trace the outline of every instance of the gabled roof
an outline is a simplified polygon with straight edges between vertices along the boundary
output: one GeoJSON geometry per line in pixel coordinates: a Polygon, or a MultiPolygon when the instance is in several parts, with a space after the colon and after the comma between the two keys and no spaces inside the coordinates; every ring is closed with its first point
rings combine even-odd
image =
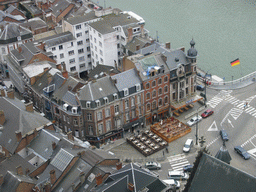
{"type": "Polygon", "coordinates": [[[70,4],[74,4],[66,0],[60,0],[62,1],[58,1],[54,3],[50,9],[51,9],[53,14],[57,17],[58,16],[64,11],[66,10],[64,9],[67,9],[70,4]]]}
{"type": "Polygon", "coordinates": [[[138,75],[137,76],[137,72],[136,69],[131,69],[126,71],[125,71],[116,75],[112,76],[111,79],[116,79],[116,81],[117,83],[115,84],[118,90],[121,91],[125,88],[129,88],[133,87],[137,84],[141,84],[142,83],[138,75]]]}
{"type": "Polygon", "coordinates": [[[120,73],[115,67],[111,66],[104,65],[100,64],[99,64],[93,69],[92,70],[88,75],[88,78],[93,79],[97,79],[103,76],[104,72],[105,73],[109,75],[117,74],[120,73]]]}
{"type": "Polygon", "coordinates": [[[207,154],[203,153],[198,166],[195,174],[191,183],[191,185],[188,191],[191,192],[213,192],[242,191],[249,191],[253,192],[256,188],[256,179],[255,177],[244,172],[211,156],[207,154]]]}
{"type": "Polygon", "coordinates": [[[139,36],[134,36],[136,37],[133,37],[132,41],[131,41],[125,45],[125,48],[133,53],[137,51],[136,48],[139,44],[140,49],[144,48],[144,46],[148,44],[148,45],[152,43],[151,42],[149,39],[143,38],[139,36]]]}
{"type": "Polygon", "coordinates": [[[61,149],[56,155],[53,159],[50,164],[52,165],[62,172],[63,172],[72,160],[74,157],[73,155],[64,149],[61,149]]]}
{"type": "Polygon", "coordinates": [[[151,189],[154,189],[148,191],[156,192],[160,192],[167,187],[160,181],[161,184],[159,184],[159,179],[150,172],[147,171],[143,169],[132,163],[126,165],[121,169],[110,175],[108,179],[103,184],[96,188],[96,191],[108,192],[113,191],[117,191],[128,192],[128,183],[130,183],[134,185],[134,190],[135,192],[142,191],[145,187],[150,186],[151,189]]]}
{"type": "Polygon", "coordinates": [[[42,18],[36,17],[35,18],[29,19],[26,23],[22,23],[21,26],[28,28],[32,28],[30,29],[34,30],[47,27],[47,26],[46,22],[41,19],[42,18]]]}
{"type": "Polygon", "coordinates": [[[15,131],[21,131],[22,135],[24,135],[31,131],[32,131],[36,128],[38,128],[50,123],[50,121],[43,117],[38,113],[34,111],[35,112],[30,112],[26,111],[24,103],[23,103],[19,100],[15,99],[11,99],[3,97],[0,97],[0,110],[3,110],[4,112],[5,117],[6,121],[4,125],[3,124],[3,129],[0,133],[0,145],[4,146],[6,149],[12,153],[15,151],[18,144],[16,136],[15,131]]]}
{"type": "Polygon", "coordinates": [[[78,96],[73,93],[69,91],[67,91],[63,97],[62,100],[66,103],[72,106],[78,106],[80,105],[79,101],[77,97],[78,96]]]}

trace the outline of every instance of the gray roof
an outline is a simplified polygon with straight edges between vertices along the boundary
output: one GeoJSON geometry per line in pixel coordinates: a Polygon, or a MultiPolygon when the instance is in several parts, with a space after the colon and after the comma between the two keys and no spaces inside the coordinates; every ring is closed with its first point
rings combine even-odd
{"type": "Polygon", "coordinates": [[[62,172],[63,172],[72,160],[74,157],[73,155],[64,149],[61,149],[56,155],[53,159],[50,164],[52,165],[62,172]]]}
{"type": "Polygon", "coordinates": [[[0,132],[0,145],[4,146],[6,149],[12,153],[15,151],[18,144],[16,136],[15,131],[21,131],[22,135],[24,135],[31,131],[32,131],[36,128],[38,128],[47,124],[51,122],[50,121],[40,115],[39,113],[35,112],[30,112],[26,111],[24,104],[20,101],[16,99],[11,99],[3,97],[0,97],[0,110],[3,110],[5,115],[6,121],[4,125],[3,124],[4,129],[0,132]]]}
{"type": "Polygon", "coordinates": [[[256,188],[256,179],[254,176],[250,175],[215,158],[207,154],[203,153],[198,166],[195,174],[191,183],[191,185],[188,191],[191,192],[220,192],[235,191],[239,191],[254,192],[256,188]]]}
{"type": "Polygon", "coordinates": [[[215,156],[216,158],[226,163],[230,164],[230,162],[232,159],[226,147],[224,146],[222,146],[215,156]]]}
{"type": "Polygon", "coordinates": [[[31,12],[32,15],[36,15],[40,14],[38,15],[42,14],[42,10],[41,10],[36,6],[34,2],[30,1],[24,1],[19,3],[21,4],[30,12],[31,12]]]}
{"type": "Polygon", "coordinates": [[[76,94],[73,93],[69,91],[67,91],[63,97],[62,100],[66,103],[72,106],[79,106],[80,104],[78,99],[76,95],[76,94]]]}
{"type": "Polygon", "coordinates": [[[138,54],[147,55],[155,52],[161,45],[159,42],[154,41],[153,44],[150,45],[146,47],[139,49],[141,50],[135,51],[135,54],[138,54]]]}
{"type": "Polygon", "coordinates": [[[135,24],[139,22],[138,20],[132,17],[129,16],[131,15],[124,13],[126,14],[117,14],[119,15],[114,14],[106,15],[102,20],[92,23],[89,24],[91,27],[95,29],[102,34],[105,34],[110,33],[115,31],[116,30],[112,27],[119,26],[123,26],[128,25],[135,24]]]}
{"type": "Polygon", "coordinates": [[[116,79],[117,81],[117,83],[115,84],[118,90],[121,91],[125,88],[129,88],[133,87],[137,84],[141,84],[142,83],[138,75],[137,76],[137,72],[136,69],[131,69],[129,70],[128,70],[118,74],[111,77],[112,79],[116,79]]]}
{"type": "Polygon", "coordinates": [[[10,4],[9,6],[5,11],[6,13],[10,13],[16,9],[17,10],[21,12],[21,10],[17,9],[17,8],[10,4]]]}
{"type": "Polygon", "coordinates": [[[62,0],[60,1],[56,1],[58,2],[54,3],[50,9],[52,9],[52,13],[57,17],[58,16],[66,9],[67,9],[70,4],[74,4],[66,0],[62,0]]]}
{"type": "Polygon", "coordinates": [[[25,20],[25,18],[20,15],[11,15],[10,13],[2,11],[1,9],[0,12],[0,23],[2,21],[7,17],[8,17],[15,20],[19,22],[24,22],[25,20]]]}
{"type": "Polygon", "coordinates": [[[120,73],[115,67],[111,66],[104,65],[100,64],[99,64],[93,69],[92,70],[88,75],[88,78],[91,79],[95,79],[99,78],[102,76],[99,74],[104,73],[105,73],[109,75],[113,74],[117,74],[120,73]],[[96,77],[97,74],[97,78],[96,77]]]}
{"type": "Polygon", "coordinates": [[[100,79],[99,79],[95,82],[90,82],[81,88],[80,92],[79,97],[80,100],[91,101],[97,100],[98,99],[103,98],[118,92],[118,91],[115,87],[109,76],[107,76],[100,79]]]}
{"type": "Polygon", "coordinates": [[[37,17],[35,18],[29,19],[26,23],[22,23],[21,26],[28,28],[32,28],[30,29],[34,30],[47,27],[47,26],[46,22],[41,19],[42,18],[37,17]]]}
{"type": "Polygon", "coordinates": [[[104,191],[108,192],[113,191],[117,191],[128,192],[128,183],[129,183],[133,184],[135,188],[134,191],[142,191],[145,187],[150,186],[151,189],[154,189],[148,191],[155,192],[160,192],[166,188],[165,184],[164,184],[160,181],[161,184],[159,184],[159,179],[150,172],[147,171],[143,169],[132,163],[131,163],[127,165],[126,165],[121,169],[111,174],[104,184],[96,188],[96,191],[104,191]]]}
{"type": "Polygon", "coordinates": [[[137,36],[133,38],[132,41],[131,41],[125,45],[125,48],[132,52],[133,53],[134,53],[138,50],[136,50],[136,46],[138,46],[139,44],[140,48],[140,49],[144,48],[145,44],[146,45],[152,44],[151,43],[150,39],[144,38],[137,36]]]}
{"type": "Polygon", "coordinates": [[[39,40],[39,42],[45,42],[45,45],[48,47],[50,47],[62,44],[66,42],[72,41],[75,40],[75,39],[72,34],[72,33],[68,31],[63,33],[62,33],[47,37],[39,40]]]}
{"type": "Polygon", "coordinates": [[[67,22],[73,25],[74,25],[86,22],[97,18],[95,15],[95,13],[96,12],[92,11],[86,14],[81,16],[81,15],[73,17],[71,17],[67,18],[67,22]]]}

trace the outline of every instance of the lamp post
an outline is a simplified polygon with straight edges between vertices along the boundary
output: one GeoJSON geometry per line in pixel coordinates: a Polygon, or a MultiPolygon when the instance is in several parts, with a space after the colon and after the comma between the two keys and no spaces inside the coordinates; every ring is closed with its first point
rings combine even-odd
{"type": "Polygon", "coordinates": [[[196,145],[198,145],[198,110],[200,107],[197,109],[197,116],[196,129],[196,136],[195,134],[196,138],[196,145]]]}
{"type": "Polygon", "coordinates": [[[207,83],[206,82],[206,78],[208,74],[209,71],[215,67],[217,66],[215,66],[213,67],[206,72],[205,75],[205,98],[204,102],[205,100],[204,104],[206,108],[206,99],[207,101],[206,94],[206,87],[207,83]]]}

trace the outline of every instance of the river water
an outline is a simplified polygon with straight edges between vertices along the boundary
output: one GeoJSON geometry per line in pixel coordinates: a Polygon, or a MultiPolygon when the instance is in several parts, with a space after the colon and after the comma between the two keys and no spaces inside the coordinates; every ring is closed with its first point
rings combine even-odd
{"type": "MultiPolygon", "coordinates": [[[[132,11],[143,17],[146,22],[145,28],[150,31],[150,36],[155,37],[158,31],[159,41],[163,43],[167,42],[171,42],[171,48],[175,49],[184,46],[187,51],[190,47],[189,41],[193,38],[196,43],[195,47],[198,52],[198,66],[206,72],[217,75],[226,80],[231,80],[232,76],[236,79],[252,72],[256,70],[256,4],[255,0],[105,0],[105,6],[119,8],[124,11],[132,11]],[[237,58],[239,58],[241,64],[233,67],[229,63],[237,58]]],[[[104,7],[104,0],[94,0],[94,2],[98,3],[104,7]]]]}

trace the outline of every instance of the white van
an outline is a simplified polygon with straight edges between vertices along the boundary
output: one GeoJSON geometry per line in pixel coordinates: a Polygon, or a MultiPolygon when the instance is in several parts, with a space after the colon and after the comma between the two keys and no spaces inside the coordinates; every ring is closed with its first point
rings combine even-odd
{"type": "Polygon", "coordinates": [[[193,140],[191,139],[187,139],[187,142],[186,140],[185,144],[183,148],[183,152],[187,152],[185,153],[189,152],[193,144],[193,140]]]}
{"type": "Polygon", "coordinates": [[[182,180],[186,180],[190,177],[189,176],[188,174],[181,171],[169,171],[168,174],[168,179],[182,180]]]}
{"type": "Polygon", "coordinates": [[[173,179],[166,179],[168,180],[163,180],[163,182],[168,186],[166,187],[173,188],[171,187],[175,186],[177,190],[178,189],[180,188],[180,182],[173,179]]]}

